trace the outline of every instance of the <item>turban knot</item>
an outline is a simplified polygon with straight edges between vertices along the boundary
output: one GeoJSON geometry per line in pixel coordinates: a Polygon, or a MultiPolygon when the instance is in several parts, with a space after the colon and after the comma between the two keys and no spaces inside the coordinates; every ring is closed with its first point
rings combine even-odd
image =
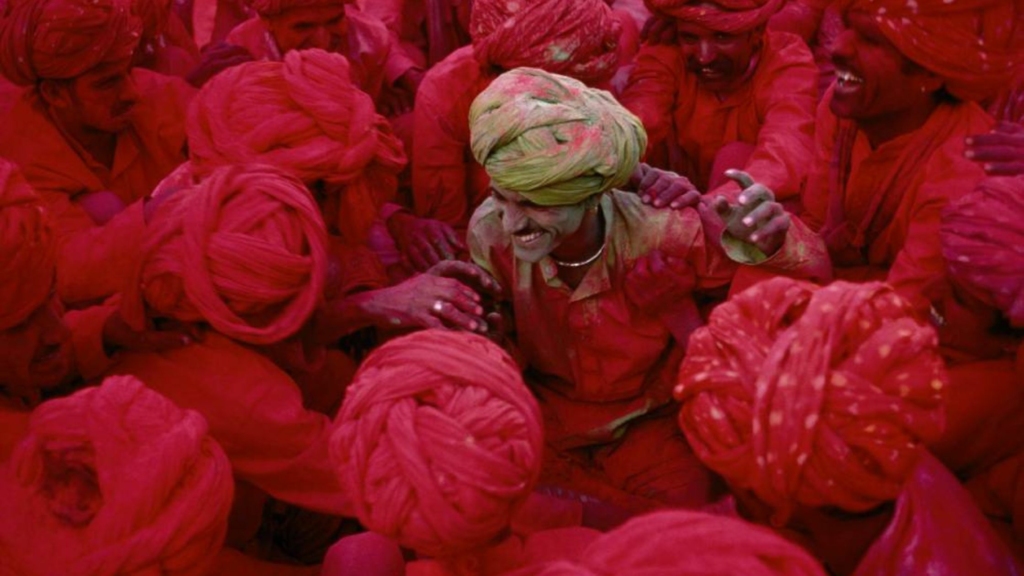
{"type": "Polygon", "coordinates": [[[604,0],[478,0],[473,4],[470,27],[475,56],[484,66],[493,66],[506,70],[521,67],[535,67],[551,72],[570,76],[591,84],[603,82],[613,75],[618,64],[618,43],[622,27],[604,0]]]}
{"type": "Polygon", "coordinates": [[[849,5],[848,10],[865,12],[873,16],[884,35],[904,56],[943,78],[947,91],[958,99],[973,101],[985,99],[1007,88],[1024,61],[1024,29],[1022,25],[1021,3],[1010,0],[854,0],[849,5]]]}
{"type": "Polygon", "coordinates": [[[712,314],[708,325],[694,333],[680,371],[676,396],[681,402],[680,425],[701,460],[735,486],[749,489],[775,509],[777,522],[785,522],[793,505],[836,506],[849,511],[864,511],[897,497],[917,463],[922,443],[937,438],[944,425],[943,402],[947,379],[934,331],[913,319],[911,307],[884,283],[836,283],[820,289],[812,284],[781,278],[761,283],[722,304],[712,314]]]}
{"type": "Polygon", "coordinates": [[[131,15],[128,0],[13,0],[6,18],[0,19],[0,71],[13,83],[23,86],[30,86],[43,79],[72,79],[102,64],[129,60],[139,40],[141,25],[138,19],[131,15]]]}
{"type": "Polygon", "coordinates": [[[992,177],[982,181],[972,193],[947,206],[943,214],[941,233],[942,250],[952,279],[977,299],[1002,311],[1016,327],[1024,327],[1024,277],[1021,273],[1024,268],[1024,253],[1020,250],[1024,243],[1024,230],[1019,226],[1024,216],[1024,177],[992,177]]]}
{"type": "Polygon", "coordinates": [[[5,160],[0,160],[0,330],[6,330],[23,322],[38,308],[49,299],[55,276],[55,241],[46,215],[35,192],[25,180],[14,164],[5,160]]]}
{"type": "Polygon", "coordinates": [[[259,15],[263,17],[274,17],[292,9],[325,6],[338,6],[353,3],[355,0],[250,0],[246,3],[259,15]]]}
{"type": "Polygon", "coordinates": [[[137,275],[124,294],[125,317],[137,327],[142,325],[142,301],[157,315],[187,321],[205,321],[226,336],[251,344],[270,344],[292,336],[309,319],[322,297],[326,273],[326,235],[319,212],[309,192],[298,180],[269,167],[256,165],[244,167],[225,167],[216,171],[193,189],[182,191],[167,201],[149,227],[137,275]]]}
{"type": "Polygon", "coordinates": [[[297,177],[312,188],[314,183],[324,183],[323,212],[329,229],[358,244],[365,239],[380,207],[392,197],[397,187],[397,176],[406,161],[401,142],[392,132],[388,120],[376,113],[372,99],[350,82],[348,62],[343,56],[319,50],[289,51],[282,62],[251,62],[225,70],[205,85],[189,107],[187,128],[191,160],[198,174],[203,175],[222,165],[260,163],[276,167],[297,177]]]}
{"type": "Polygon", "coordinates": [[[160,573],[200,576],[207,573],[223,544],[232,497],[233,485],[230,463],[221,449],[208,434],[206,422],[196,411],[182,410],[132,377],[110,377],[104,383],[40,405],[31,415],[29,432],[16,449],[10,461],[11,477],[3,477],[6,506],[0,525],[0,559],[14,563],[16,574],[27,576],[58,574],[93,575],[160,573]]]}
{"type": "Polygon", "coordinates": [[[647,144],[646,134],[639,119],[623,107],[606,91],[590,88],[574,79],[531,68],[520,68],[502,74],[474,100],[470,110],[471,147],[476,160],[483,165],[494,184],[504,189],[515,191],[535,203],[546,206],[576,204],[590,196],[602,193],[627,182],[647,144]]]}
{"type": "Polygon", "coordinates": [[[751,576],[824,576],[824,570],[806,551],[769,530],[737,519],[691,511],[674,510],[655,512],[636,517],[596,539],[586,548],[576,562],[560,561],[514,571],[514,576],[594,576],[612,574],[636,576],[654,576],[672,574],[729,574],[751,576]]]}
{"type": "Polygon", "coordinates": [[[358,517],[365,526],[419,552],[434,556],[451,556],[489,542],[508,527],[512,514],[530,493],[540,471],[543,434],[538,405],[521,378],[520,369],[504,351],[479,335],[430,329],[392,341],[375,351],[363,364],[346,394],[331,441],[331,456],[346,487],[354,497],[358,517]]]}
{"type": "Polygon", "coordinates": [[[769,19],[783,6],[783,0],[645,0],[646,7],[653,13],[704,26],[712,30],[732,34],[745,32],[766,24],[769,19]]]}

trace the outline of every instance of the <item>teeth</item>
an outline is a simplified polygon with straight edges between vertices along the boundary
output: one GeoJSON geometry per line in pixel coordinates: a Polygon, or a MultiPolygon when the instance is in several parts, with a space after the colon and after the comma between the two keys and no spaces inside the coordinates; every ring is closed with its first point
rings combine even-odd
{"type": "Polygon", "coordinates": [[[848,71],[837,71],[836,76],[840,84],[862,83],[864,82],[863,78],[855,75],[848,71]]]}
{"type": "Polygon", "coordinates": [[[527,234],[517,234],[516,239],[521,243],[528,243],[539,238],[542,234],[542,232],[535,232],[527,234]]]}

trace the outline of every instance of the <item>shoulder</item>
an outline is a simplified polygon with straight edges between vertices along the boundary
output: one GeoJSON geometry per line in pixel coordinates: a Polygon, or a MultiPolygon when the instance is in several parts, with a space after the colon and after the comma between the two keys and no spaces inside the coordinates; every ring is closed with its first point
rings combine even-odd
{"type": "Polygon", "coordinates": [[[664,208],[655,208],[643,203],[636,194],[619,190],[613,190],[608,194],[606,202],[610,202],[614,220],[612,235],[625,258],[637,258],[655,250],[678,255],[686,252],[702,229],[699,216],[695,210],[690,208],[679,210],[664,208]]]}

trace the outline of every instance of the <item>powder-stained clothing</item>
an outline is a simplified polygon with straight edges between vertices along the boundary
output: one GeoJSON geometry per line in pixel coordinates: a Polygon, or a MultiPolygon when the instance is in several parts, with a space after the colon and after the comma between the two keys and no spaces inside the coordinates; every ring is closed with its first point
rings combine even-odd
{"type": "Polygon", "coordinates": [[[79,146],[67,138],[51,118],[37,92],[26,90],[0,125],[0,155],[19,164],[28,182],[36,189],[52,218],[59,245],[57,265],[58,293],[64,302],[82,302],[100,299],[120,290],[141,240],[144,228],[141,203],[135,202],[149,194],[164,177],[185,160],[185,110],[194,91],[180,79],[163,76],[143,69],[134,69],[131,74],[141,98],[133,111],[133,124],[118,135],[113,167],[109,169],[95,161],[79,146]],[[74,201],[79,194],[110,190],[129,207],[101,227],[74,201]]]}
{"type": "Polygon", "coordinates": [[[941,211],[948,203],[970,192],[984,176],[981,166],[963,157],[964,137],[987,132],[993,121],[977,104],[940,105],[920,128],[872,149],[865,134],[850,121],[839,120],[828,108],[831,93],[826,94],[818,113],[815,154],[803,199],[805,211],[800,217],[813,229],[819,231],[828,246],[837,277],[852,280],[886,280],[925,318],[932,304],[926,296],[926,289],[933,291],[937,283],[945,283],[945,265],[940,246],[941,211]]]}
{"type": "MultiPolygon", "coordinates": [[[[378,20],[360,11],[350,4],[346,9],[345,17],[348,21],[348,47],[341,53],[349,60],[351,80],[376,101],[384,87],[389,86],[412,67],[412,63],[393,46],[391,37],[386,27],[378,20]]],[[[266,24],[258,17],[254,17],[234,28],[227,36],[226,42],[246,49],[258,60],[280,61],[284,57],[266,24]]]]}
{"type": "Polygon", "coordinates": [[[327,416],[304,409],[299,389],[288,376],[260,354],[214,332],[208,332],[203,341],[181,348],[160,353],[124,353],[111,372],[133,375],[183,408],[195,409],[209,421],[211,434],[225,450],[238,477],[251,483],[278,499],[317,511],[339,515],[352,515],[354,511],[328,458],[330,422],[327,416]]]}
{"type": "Polygon", "coordinates": [[[756,66],[741,87],[721,100],[713,93],[701,87],[696,76],[686,70],[686,61],[678,46],[644,45],[637,55],[635,68],[621,99],[624,105],[641,118],[649,136],[649,152],[667,146],[667,167],[689,178],[698,189],[712,193],[738,194],[740,188],[731,182],[711,191],[707,190],[716,153],[726,144],[738,141],[753,146],[754,150],[743,170],[774,191],[781,200],[797,196],[812,155],[817,70],[809,50],[800,38],[787,33],[768,32],[756,66]]]}

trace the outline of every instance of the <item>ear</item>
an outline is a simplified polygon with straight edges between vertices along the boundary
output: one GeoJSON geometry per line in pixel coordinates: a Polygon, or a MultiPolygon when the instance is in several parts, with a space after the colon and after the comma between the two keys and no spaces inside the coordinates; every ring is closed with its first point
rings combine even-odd
{"type": "Polygon", "coordinates": [[[43,101],[49,106],[55,108],[66,108],[71,105],[70,86],[66,81],[50,79],[44,79],[39,82],[38,88],[38,92],[43,101]]]}

